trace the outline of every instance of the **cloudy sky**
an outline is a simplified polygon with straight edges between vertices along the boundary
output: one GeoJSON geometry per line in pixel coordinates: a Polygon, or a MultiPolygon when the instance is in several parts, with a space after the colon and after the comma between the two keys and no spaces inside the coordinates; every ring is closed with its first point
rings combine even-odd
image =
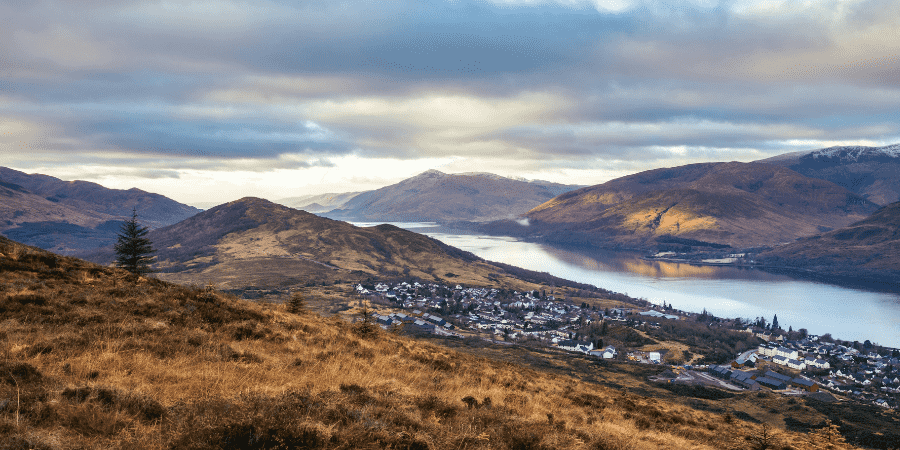
{"type": "Polygon", "coordinates": [[[270,198],[377,188],[432,168],[448,172],[479,171],[589,185],[645,169],[702,161],[753,160],[787,152],[847,144],[884,145],[900,141],[900,0],[696,0],[674,1],[604,0],[410,0],[294,2],[218,0],[189,1],[89,0],[76,2],[0,0],[0,165],[70,179],[86,179],[117,188],[138,187],[193,204],[228,201],[250,194],[270,198]]]}

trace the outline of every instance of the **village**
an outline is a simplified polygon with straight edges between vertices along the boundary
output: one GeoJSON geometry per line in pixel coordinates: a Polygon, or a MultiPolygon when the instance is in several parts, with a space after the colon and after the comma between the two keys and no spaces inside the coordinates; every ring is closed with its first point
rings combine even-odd
{"type": "Polygon", "coordinates": [[[767,326],[765,322],[749,324],[739,321],[729,322],[736,331],[750,335],[759,345],[742,352],[724,364],[690,364],[667,357],[668,350],[647,351],[603,345],[603,340],[579,340],[579,330],[593,323],[612,324],[646,330],[659,327],[667,321],[710,321],[709,327],[717,325],[705,311],[702,315],[665,308],[642,310],[624,307],[599,309],[584,303],[579,304],[539,291],[520,292],[501,289],[403,281],[395,283],[382,282],[355,286],[358,297],[387,309],[369,311],[369,318],[385,329],[404,329],[422,333],[459,337],[474,336],[500,343],[528,342],[605,360],[631,361],[636,363],[665,365],[670,368],[654,380],[669,383],[703,384],[736,391],[765,389],[786,395],[815,395],[832,401],[838,396],[892,409],[900,407],[900,350],[873,346],[869,341],[862,343],[836,343],[829,335],[819,336],[793,332],[783,333],[776,327],[767,326]]]}

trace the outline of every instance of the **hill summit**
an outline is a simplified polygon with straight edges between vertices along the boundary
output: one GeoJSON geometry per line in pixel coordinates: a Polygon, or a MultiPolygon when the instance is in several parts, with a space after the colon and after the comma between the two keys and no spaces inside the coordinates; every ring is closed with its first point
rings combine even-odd
{"type": "MultiPolygon", "coordinates": [[[[160,278],[187,284],[213,282],[224,288],[239,290],[252,287],[289,288],[315,283],[327,283],[372,277],[395,278],[400,276],[433,281],[449,279],[460,283],[505,286],[517,289],[534,289],[522,279],[552,279],[560,285],[573,283],[553,277],[482,260],[474,255],[423,235],[385,224],[372,227],[359,227],[277,204],[261,198],[247,197],[212,208],[173,225],[152,231],[147,235],[157,250],[157,268],[160,278]]],[[[107,264],[115,258],[110,248],[89,257],[92,261],[107,264]]]]}

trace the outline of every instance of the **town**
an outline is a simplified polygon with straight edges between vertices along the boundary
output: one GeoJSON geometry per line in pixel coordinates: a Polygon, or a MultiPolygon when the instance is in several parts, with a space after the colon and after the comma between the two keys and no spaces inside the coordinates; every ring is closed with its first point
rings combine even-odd
{"type": "Polygon", "coordinates": [[[521,343],[551,347],[600,359],[670,366],[654,381],[710,385],[735,391],[767,389],[787,395],[813,395],[833,399],[834,395],[896,410],[900,404],[900,350],[872,345],[869,341],[852,343],[835,340],[829,335],[812,335],[803,330],[785,332],[777,326],[777,316],[771,325],[761,318],[754,321],[716,318],[705,311],[701,314],[678,311],[669,305],[647,310],[633,307],[602,308],[555,297],[541,290],[521,292],[501,289],[403,281],[357,284],[355,290],[360,300],[386,309],[368,311],[368,320],[373,320],[385,329],[401,329],[454,337],[474,336],[500,343],[521,343]],[[610,327],[623,327],[635,334],[653,334],[654,330],[671,328],[674,323],[686,321],[699,322],[709,328],[728,327],[732,332],[745,334],[748,342],[757,344],[731,357],[720,357],[716,364],[703,362],[710,359],[694,355],[701,362],[696,364],[665,348],[640,350],[638,345],[626,348],[607,345],[587,330],[602,330],[601,335],[610,327]]]}

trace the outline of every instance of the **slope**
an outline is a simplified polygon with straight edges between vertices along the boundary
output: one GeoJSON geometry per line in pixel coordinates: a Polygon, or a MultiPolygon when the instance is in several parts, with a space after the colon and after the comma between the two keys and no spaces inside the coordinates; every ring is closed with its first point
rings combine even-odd
{"type": "Polygon", "coordinates": [[[698,242],[742,248],[770,245],[789,241],[860,220],[877,209],[876,205],[845,189],[827,181],[806,177],[788,169],[766,164],[729,162],[697,164],[646,171],[564,194],[529,211],[526,215],[530,225],[519,229],[519,233],[558,242],[617,247],[648,248],[666,242],[698,242]]]}
{"type": "Polygon", "coordinates": [[[176,202],[161,195],[148,193],[137,189],[123,190],[109,189],[94,183],[83,181],[65,181],[41,174],[27,174],[0,166],[0,195],[5,200],[0,206],[0,232],[7,236],[32,245],[66,254],[81,253],[109,245],[114,241],[121,221],[131,216],[132,210],[136,209],[142,224],[154,228],[171,224],[195,214],[201,210],[176,202]]]}
{"type": "Polygon", "coordinates": [[[810,152],[795,152],[759,161],[789,168],[806,176],[827,180],[844,187],[879,205],[885,205],[900,200],[900,143],[891,146],[877,147],[845,146],[822,149],[810,152]]]}
{"type": "Polygon", "coordinates": [[[156,228],[178,222],[199,212],[199,209],[180,203],[161,195],[147,192],[134,188],[126,190],[110,189],[95,183],[80,180],[64,181],[54,177],[40,174],[28,174],[0,166],[0,180],[16,184],[37,195],[42,196],[53,202],[81,210],[88,210],[116,217],[130,217],[132,210],[136,209],[143,223],[151,228],[156,228]]]}
{"type": "Polygon", "coordinates": [[[16,184],[0,181],[0,232],[9,237],[60,253],[72,253],[79,250],[109,245],[112,241],[108,235],[114,236],[119,223],[116,217],[95,211],[76,208],[50,200],[35,194],[16,184]]]}
{"type": "Polygon", "coordinates": [[[419,175],[377,190],[364,192],[347,201],[341,208],[327,213],[328,217],[346,220],[373,221],[422,221],[433,222],[486,221],[517,217],[532,208],[562,193],[578,187],[545,182],[532,182],[512,179],[486,173],[446,174],[433,169],[419,175]]]}
{"type": "Polygon", "coordinates": [[[900,282],[900,202],[896,202],[882,208],[867,218],[863,220],[846,227],[802,239],[759,255],[757,259],[760,263],[772,266],[798,268],[825,275],[864,278],[875,280],[888,280],[895,290],[900,282]]]}
{"type": "MultiPolygon", "coordinates": [[[[425,236],[389,225],[364,228],[322,217],[257,198],[244,198],[203,212],[177,224],[152,231],[148,236],[158,250],[157,259],[161,278],[184,283],[214,282],[227,289],[241,289],[254,287],[281,288],[317,283],[364,279],[371,276],[388,277],[413,277],[425,280],[451,279],[455,282],[485,285],[494,283],[522,287],[520,277],[553,278],[546,275],[533,274],[481,260],[475,256],[425,236]]],[[[109,249],[89,259],[108,264],[114,259],[109,249]]]]}
{"type": "MultiPolygon", "coordinates": [[[[368,326],[310,314],[289,314],[283,307],[246,302],[209,290],[183,287],[151,279],[133,279],[124,272],[26,247],[0,237],[0,312],[4,315],[0,369],[0,446],[12,449],[141,449],[286,448],[325,449],[367,448],[428,449],[680,449],[744,448],[761,442],[786,448],[819,448],[827,437],[842,442],[834,427],[805,434],[737,419],[732,415],[695,409],[672,400],[645,396],[577,377],[472,355],[394,335],[368,326]]],[[[728,406],[720,399],[687,398],[684,402],[723,412],[728,406]]],[[[746,398],[768,408],[773,403],[754,394],[746,398]]],[[[602,364],[593,371],[616,369],[602,364]]],[[[648,387],[654,395],[665,390],[648,387]]],[[[828,448],[853,448],[842,444],[828,448]]]]}

